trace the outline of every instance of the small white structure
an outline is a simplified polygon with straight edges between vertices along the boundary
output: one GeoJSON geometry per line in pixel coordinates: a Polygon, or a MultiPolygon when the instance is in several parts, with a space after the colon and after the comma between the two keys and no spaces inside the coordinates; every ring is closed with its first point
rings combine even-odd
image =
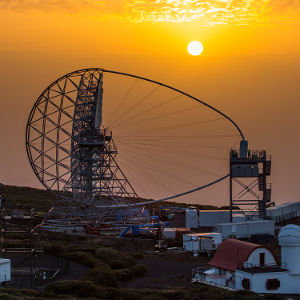
{"type": "Polygon", "coordinates": [[[187,228],[198,228],[199,226],[199,218],[198,209],[196,208],[187,208],[185,211],[186,222],[185,223],[187,228]]]}
{"type": "Polygon", "coordinates": [[[6,282],[11,280],[11,263],[10,259],[8,259],[0,258],[0,283],[6,282]]]}
{"type": "Polygon", "coordinates": [[[163,234],[164,238],[169,239],[175,239],[176,237],[176,228],[164,228],[163,230],[163,234]]]}
{"type": "Polygon", "coordinates": [[[287,225],[280,230],[278,237],[279,243],[281,247],[281,255],[282,261],[280,265],[272,251],[266,247],[255,244],[232,239],[227,239],[219,246],[214,257],[209,263],[212,267],[210,270],[203,272],[201,279],[198,273],[195,277],[196,281],[200,280],[205,283],[238,290],[250,290],[257,293],[290,294],[300,294],[300,227],[296,225],[287,225]]]}
{"type": "Polygon", "coordinates": [[[204,252],[211,253],[211,252],[216,250],[221,243],[222,241],[222,235],[219,233],[209,232],[211,233],[204,233],[184,234],[183,237],[183,247],[185,251],[198,252],[204,252]]]}
{"type": "MultiPolygon", "coordinates": [[[[281,229],[278,236],[279,244],[281,247],[281,259],[283,263],[283,266],[290,270],[290,274],[296,275],[300,275],[300,227],[296,225],[291,224],[286,226],[281,229]]],[[[298,280],[300,280],[300,276],[299,278],[298,280]]]]}
{"type": "Polygon", "coordinates": [[[249,221],[237,223],[226,223],[216,224],[215,229],[215,231],[221,233],[223,238],[223,239],[232,238],[249,238],[253,235],[260,234],[267,234],[274,235],[274,221],[268,220],[261,220],[257,221],[249,221]]]}

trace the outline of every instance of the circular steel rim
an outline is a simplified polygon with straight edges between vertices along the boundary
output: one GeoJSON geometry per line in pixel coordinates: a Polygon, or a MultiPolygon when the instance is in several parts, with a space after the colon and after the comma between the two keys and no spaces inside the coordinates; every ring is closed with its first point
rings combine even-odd
{"type": "MultiPolygon", "coordinates": [[[[235,121],[234,121],[228,116],[216,108],[210,105],[204,101],[197,98],[187,93],[163,83],[137,75],[100,68],[85,68],[87,69],[82,69],[71,72],[60,77],[49,85],[40,95],[34,104],[31,110],[27,121],[25,143],[26,141],[26,150],[29,161],[32,168],[35,174],[41,183],[49,190],[56,193],[44,183],[37,170],[33,161],[30,148],[30,143],[29,139],[30,135],[31,121],[34,115],[36,108],[39,104],[45,93],[59,82],[70,77],[82,74],[86,72],[90,72],[95,71],[101,73],[109,73],[138,79],[146,81],[154,84],[159,85],[172,90],[193,100],[205,106],[214,111],[229,121],[234,127],[238,132],[242,140],[245,140],[244,134],[240,128],[235,121]]],[[[132,206],[141,205],[145,205],[177,198],[200,190],[215,184],[229,177],[229,173],[215,180],[210,182],[206,184],[190,190],[174,195],[150,201],[137,203],[132,204],[132,206]]],[[[125,207],[122,205],[114,205],[110,207],[118,208],[119,207],[125,207]]]]}

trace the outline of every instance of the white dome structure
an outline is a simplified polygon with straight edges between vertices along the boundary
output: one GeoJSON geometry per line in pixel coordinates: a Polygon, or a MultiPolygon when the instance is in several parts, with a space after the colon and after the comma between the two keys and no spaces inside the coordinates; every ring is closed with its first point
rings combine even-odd
{"type": "Polygon", "coordinates": [[[289,273],[295,275],[300,273],[300,226],[291,224],[286,226],[285,226],[279,231],[278,238],[279,244],[282,248],[281,249],[281,255],[282,267],[286,267],[291,272],[289,273]]]}

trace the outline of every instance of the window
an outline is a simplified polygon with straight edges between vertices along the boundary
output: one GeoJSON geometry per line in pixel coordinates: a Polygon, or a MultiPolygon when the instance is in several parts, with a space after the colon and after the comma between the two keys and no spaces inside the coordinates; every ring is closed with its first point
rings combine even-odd
{"type": "Polygon", "coordinates": [[[267,279],[266,284],[266,288],[269,290],[275,290],[279,288],[280,286],[280,281],[277,279],[267,279]]]}
{"type": "Polygon", "coordinates": [[[242,285],[243,289],[248,290],[250,289],[250,280],[246,278],[245,277],[242,281],[242,285]]]}

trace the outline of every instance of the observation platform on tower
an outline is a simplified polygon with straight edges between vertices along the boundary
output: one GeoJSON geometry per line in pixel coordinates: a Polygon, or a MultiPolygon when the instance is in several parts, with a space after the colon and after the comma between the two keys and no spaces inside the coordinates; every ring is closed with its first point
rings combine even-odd
{"type": "Polygon", "coordinates": [[[249,150],[242,146],[239,150],[231,149],[230,154],[230,200],[231,212],[234,206],[254,206],[253,211],[258,210],[258,214],[260,218],[266,218],[266,211],[267,203],[271,201],[271,184],[267,183],[267,179],[271,174],[271,156],[266,154],[266,150],[249,150]],[[233,181],[240,189],[237,194],[233,192],[233,181]]]}
{"type": "Polygon", "coordinates": [[[260,173],[268,177],[271,173],[271,156],[266,154],[266,150],[248,150],[246,155],[234,149],[231,149],[230,154],[230,162],[232,167],[231,170],[232,177],[257,177],[260,173]]]}

